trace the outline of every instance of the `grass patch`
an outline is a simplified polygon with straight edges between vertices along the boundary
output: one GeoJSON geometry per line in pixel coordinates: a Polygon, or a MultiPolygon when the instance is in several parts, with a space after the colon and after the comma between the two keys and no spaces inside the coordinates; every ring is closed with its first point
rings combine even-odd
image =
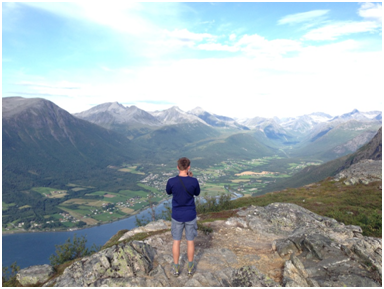
{"type": "Polygon", "coordinates": [[[130,231],[126,229],[118,231],[114,236],[113,236],[102,246],[101,250],[103,250],[112,246],[116,244],[118,244],[118,240],[127,232],[130,231]]]}
{"type": "Polygon", "coordinates": [[[199,222],[201,223],[212,222],[218,220],[227,220],[228,218],[237,216],[238,209],[234,209],[236,210],[228,210],[217,212],[211,212],[207,213],[199,214],[199,222]]]}
{"type": "Polygon", "coordinates": [[[145,175],[145,173],[135,170],[137,169],[137,166],[129,166],[131,167],[127,167],[119,169],[118,170],[118,171],[125,172],[133,173],[134,174],[145,175]]]}
{"type": "Polygon", "coordinates": [[[268,193],[264,195],[255,197],[241,198],[231,201],[234,208],[244,207],[249,205],[264,206],[275,202],[294,203],[320,215],[332,218],[347,225],[355,225],[360,226],[363,230],[363,235],[377,237],[381,238],[382,230],[382,223],[381,219],[382,209],[382,192],[379,188],[382,182],[373,182],[367,185],[346,186],[342,182],[338,182],[327,180],[309,186],[293,189],[291,188],[276,192],[268,193]]]}
{"type": "Polygon", "coordinates": [[[59,190],[54,188],[46,187],[35,187],[30,190],[32,190],[39,193],[40,194],[47,198],[62,198],[66,196],[67,194],[67,190],[59,190]]]}
{"type": "Polygon", "coordinates": [[[146,197],[148,196],[148,192],[146,191],[141,191],[143,190],[137,191],[125,190],[121,190],[120,189],[119,194],[129,198],[135,197],[137,196],[142,197],[146,197]]]}
{"type": "Polygon", "coordinates": [[[14,203],[10,203],[8,204],[2,201],[2,211],[4,211],[8,210],[9,207],[14,206],[16,205],[14,203]]]}
{"type": "Polygon", "coordinates": [[[101,249],[102,250],[109,248],[122,242],[126,242],[124,243],[130,242],[135,240],[137,241],[141,241],[151,236],[164,233],[168,231],[170,231],[170,229],[163,229],[163,230],[148,232],[144,232],[136,234],[127,239],[124,240],[120,242],[118,241],[124,234],[125,233],[129,231],[130,230],[122,230],[120,231],[109,240],[101,249]]]}
{"type": "Polygon", "coordinates": [[[155,188],[145,185],[141,183],[138,183],[138,187],[139,186],[145,189],[146,190],[151,191],[153,193],[159,193],[159,190],[155,188]]]}
{"type": "Polygon", "coordinates": [[[251,180],[249,179],[237,179],[235,180],[231,180],[231,182],[235,183],[248,182],[251,180]]]}
{"type": "Polygon", "coordinates": [[[205,185],[201,187],[201,192],[203,193],[207,193],[205,194],[214,196],[218,195],[222,193],[226,193],[227,192],[224,187],[224,184],[222,183],[216,184],[210,183],[206,183],[205,185]]]}

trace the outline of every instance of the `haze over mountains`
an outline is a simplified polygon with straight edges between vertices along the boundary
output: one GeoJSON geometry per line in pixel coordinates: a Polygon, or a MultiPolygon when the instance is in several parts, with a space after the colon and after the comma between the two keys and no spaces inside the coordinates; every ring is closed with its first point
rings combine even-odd
{"type": "MultiPolygon", "coordinates": [[[[293,145],[300,147],[306,155],[322,153],[325,159],[331,159],[352,152],[371,139],[381,123],[381,111],[361,112],[356,109],[349,113],[334,117],[324,113],[319,112],[297,117],[285,118],[268,118],[256,117],[248,119],[238,119],[212,114],[199,107],[187,112],[183,111],[177,107],[172,107],[164,111],[146,112],[135,107],[125,107],[117,103],[104,103],[84,112],[73,115],[116,131],[123,132],[122,127],[125,126],[125,132],[133,133],[134,129],[140,127],[142,132],[147,133],[151,130],[170,125],[200,125],[220,129],[225,129],[233,134],[243,132],[253,132],[258,141],[269,147],[293,145]],[[341,134],[341,131],[351,131],[349,135],[341,134]],[[315,148],[308,149],[307,146],[313,144],[315,148]],[[119,113],[115,110],[119,107],[119,113]],[[127,131],[128,126],[131,130],[127,131]]],[[[133,137],[141,134],[137,133],[133,137]]],[[[298,155],[293,151],[293,155],[298,155]]]]}
{"type": "Polygon", "coordinates": [[[134,106],[126,107],[118,103],[104,103],[84,112],[72,115],[46,99],[36,99],[17,97],[3,98],[3,188],[17,190],[36,182],[47,184],[54,181],[57,176],[67,180],[78,179],[90,172],[104,169],[109,165],[120,165],[125,162],[130,163],[173,163],[179,156],[189,156],[193,161],[195,166],[203,167],[229,159],[249,159],[277,155],[283,157],[309,158],[324,161],[328,161],[355,151],[370,140],[381,126],[381,111],[361,112],[356,110],[344,115],[333,117],[323,113],[314,113],[294,118],[281,119],[277,118],[269,119],[257,117],[245,120],[237,120],[229,117],[212,114],[199,107],[186,113],[175,106],[163,111],[147,112],[134,106]]]}
{"type": "Polygon", "coordinates": [[[257,117],[245,119],[236,119],[226,116],[222,116],[210,113],[199,107],[187,112],[182,111],[181,109],[175,106],[162,111],[147,112],[136,107],[137,106],[126,107],[116,102],[111,102],[98,105],[84,112],[73,114],[77,117],[104,126],[116,124],[123,124],[131,126],[161,126],[188,123],[201,123],[209,126],[221,128],[233,128],[241,130],[248,130],[258,128],[273,127],[278,131],[286,133],[293,132],[303,134],[321,124],[334,126],[343,122],[354,120],[364,122],[381,121],[381,111],[360,112],[356,109],[349,113],[334,117],[324,113],[318,112],[296,117],[286,118],[269,118],[257,117]]]}

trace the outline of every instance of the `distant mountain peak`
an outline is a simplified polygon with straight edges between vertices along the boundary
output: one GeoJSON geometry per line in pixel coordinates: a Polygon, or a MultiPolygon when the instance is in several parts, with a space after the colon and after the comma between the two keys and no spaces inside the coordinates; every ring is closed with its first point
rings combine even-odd
{"type": "Polygon", "coordinates": [[[207,125],[207,123],[206,123],[198,117],[192,114],[182,111],[178,106],[174,106],[170,108],[165,110],[152,112],[151,114],[155,117],[161,122],[165,125],[168,125],[184,123],[203,123],[207,125]]]}
{"type": "Polygon", "coordinates": [[[109,102],[107,103],[101,104],[81,113],[73,114],[77,117],[100,125],[106,127],[116,124],[137,125],[151,125],[156,126],[160,125],[159,121],[155,118],[149,113],[136,107],[136,106],[127,107],[117,102],[109,102]]]}
{"type": "Polygon", "coordinates": [[[206,112],[203,108],[199,107],[197,107],[193,109],[188,112],[191,113],[195,115],[202,114],[206,112]]]}

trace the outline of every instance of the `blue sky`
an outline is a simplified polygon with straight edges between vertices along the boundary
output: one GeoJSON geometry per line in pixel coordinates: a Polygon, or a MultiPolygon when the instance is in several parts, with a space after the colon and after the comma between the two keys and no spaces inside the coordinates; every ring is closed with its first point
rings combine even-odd
{"type": "Polygon", "coordinates": [[[240,118],[251,117],[296,116],[320,111],[334,115],[345,113],[357,108],[362,111],[382,110],[383,87],[382,28],[382,3],[282,2],[163,2],[143,2],[117,1],[103,2],[80,1],[76,2],[2,2],[2,96],[43,97],[72,113],[83,111],[102,103],[116,101],[127,106],[135,105],[147,111],[161,110],[176,106],[187,111],[199,106],[212,113],[240,118]]]}

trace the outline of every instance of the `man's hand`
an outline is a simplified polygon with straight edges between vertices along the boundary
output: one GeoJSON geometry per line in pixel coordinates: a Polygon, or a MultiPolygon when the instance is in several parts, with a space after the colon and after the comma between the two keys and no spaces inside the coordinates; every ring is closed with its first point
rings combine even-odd
{"type": "Polygon", "coordinates": [[[193,176],[193,173],[190,171],[189,172],[188,170],[187,175],[191,177],[193,176]]]}

